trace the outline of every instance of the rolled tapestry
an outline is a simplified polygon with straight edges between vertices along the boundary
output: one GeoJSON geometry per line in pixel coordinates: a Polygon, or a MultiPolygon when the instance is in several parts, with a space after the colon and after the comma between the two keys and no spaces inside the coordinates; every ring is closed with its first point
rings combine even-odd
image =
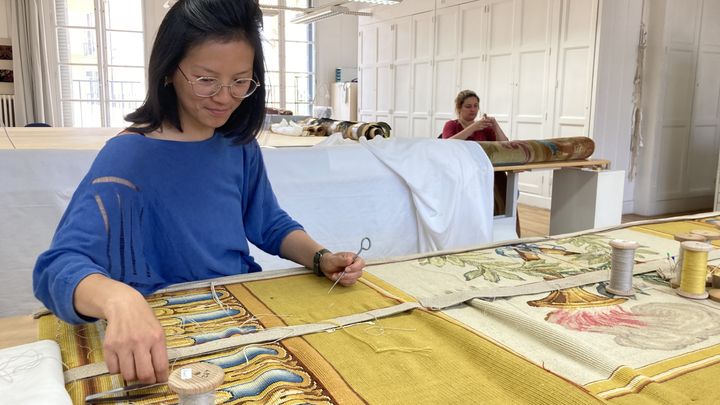
{"type": "Polygon", "coordinates": [[[299,122],[303,127],[303,136],[328,136],[334,133],[341,133],[345,139],[359,140],[362,136],[368,139],[372,139],[376,136],[389,137],[391,133],[391,128],[386,122],[370,122],[366,123],[362,122],[345,121],[341,121],[325,118],[312,118],[299,122]]]}
{"type": "Polygon", "coordinates": [[[481,146],[494,166],[517,165],[532,163],[586,159],[594,153],[594,141],[587,137],[570,137],[541,140],[497,141],[478,141],[481,146]]]}

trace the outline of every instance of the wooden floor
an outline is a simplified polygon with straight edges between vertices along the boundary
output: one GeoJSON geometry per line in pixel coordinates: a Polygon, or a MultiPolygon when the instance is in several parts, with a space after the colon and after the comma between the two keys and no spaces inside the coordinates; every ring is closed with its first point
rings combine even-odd
{"type": "MultiPolygon", "coordinates": [[[[518,207],[521,232],[521,237],[538,236],[545,236],[549,234],[550,211],[548,210],[527,205],[519,204],[518,207]]],[[[622,223],[631,222],[642,220],[653,219],[706,212],[706,210],[683,213],[657,216],[642,216],[633,214],[623,215],[621,219],[622,223]]]]}

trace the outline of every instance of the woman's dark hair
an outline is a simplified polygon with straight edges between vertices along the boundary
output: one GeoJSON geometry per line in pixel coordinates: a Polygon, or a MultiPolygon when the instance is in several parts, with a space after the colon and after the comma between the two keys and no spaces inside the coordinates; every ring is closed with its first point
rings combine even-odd
{"type": "Polygon", "coordinates": [[[235,143],[249,143],[262,129],[265,117],[265,81],[264,58],[260,32],[262,28],[262,14],[257,0],[179,0],[168,12],[160,26],[153,45],[148,68],[148,90],[146,98],[139,108],[125,117],[126,120],[135,123],[128,130],[144,134],[154,131],[166,120],[182,132],[178,109],[178,99],[173,85],[166,85],[166,78],[171,77],[190,48],[209,40],[224,42],[245,39],[254,50],[253,74],[260,85],[251,96],[247,97],[231,115],[226,123],[217,130],[226,136],[234,138],[235,143]]]}

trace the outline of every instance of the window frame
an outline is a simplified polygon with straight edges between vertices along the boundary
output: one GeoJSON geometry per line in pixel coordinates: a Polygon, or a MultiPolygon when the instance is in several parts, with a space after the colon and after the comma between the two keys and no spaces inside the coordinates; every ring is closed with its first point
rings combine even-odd
{"type": "MultiPolygon", "coordinates": [[[[145,90],[142,98],[135,100],[118,100],[110,98],[111,92],[108,72],[112,68],[122,68],[143,69],[144,84],[146,91],[148,62],[147,48],[146,1],[140,0],[141,18],[140,26],[143,28],[139,31],[123,29],[109,29],[105,21],[106,9],[105,0],[93,0],[94,10],[94,27],[58,24],[56,16],[58,1],[66,2],[68,0],[53,0],[50,12],[44,15],[45,26],[50,28],[46,31],[48,58],[52,67],[50,84],[57,92],[57,102],[52,103],[53,115],[59,118],[60,125],[64,127],[94,127],[79,123],[73,122],[72,111],[64,111],[63,104],[67,102],[85,102],[98,103],[100,110],[100,127],[111,127],[112,119],[109,113],[112,109],[111,104],[116,103],[143,103],[145,90]],[[57,33],[59,29],[86,29],[94,31],[96,44],[97,63],[65,63],[60,61],[59,41],[57,33]],[[98,99],[86,99],[71,97],[63,98],[63,84],[60,79],[61,67],[85,66],[97,68],[98,76],[98,99]],[[143,62],[141,66],[130,65],[110,64],[108,60],[107,35],[111,32],[127,32],[142,35],[143,62]],[[69,123],[66,117],[71,118],[69,123]]],[[[132,112],[127,110],[126,114],[132,112]]]]}
{"type": "MultiPolygon", "coordinates": [[[[307,115],[312,115],[312,110],[314,105],[316,94],[315,87],[317,72],[315,29],[314,24],[307,24],[308,33],[306,41],[296,40],[288,40],[286,37],[286,28],[288,24],[292,24],[286,17],[284,8],[288,7],[292,8],[297,6],[287,6],[286,0],[276,0],[278,4],[260,4],[261,8],[276,9],[280,11],[278,15],[278,70],[270,70],[266,64],[266,82],[268,86],[266,100],[266,104],[270,107],[274,107],[282,109],[288,109],[288,105],[296,106],[303,105],[307,105],[307,115]],[[306,71],[296,71],[288,72],[286,67],[287,45],[289,43],[308,44],[308,63],[306,71]],[[307,100],[295,100],[295,102],[288,103],[287,91],[288,87],[288,74],[300,74],[308,76],[307,100]],[[273,100],[269,97],[273,94],[271,88],[275,86],[275,83],[270,83],[268,78],[272,75],[278,75],[278,84],[279,100],[273,100]]],[[[307,0],[307,8],[313,7],[313,0],[307,0]]],[[[294,114],[298,115],[296,109],[291,109],[294,114]]]]}

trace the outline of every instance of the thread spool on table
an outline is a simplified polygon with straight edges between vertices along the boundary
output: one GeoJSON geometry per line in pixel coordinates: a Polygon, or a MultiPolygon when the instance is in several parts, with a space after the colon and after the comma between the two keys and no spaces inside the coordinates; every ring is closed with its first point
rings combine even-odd
{"type": "Polygon", "coordinates": [[[634,295],[634,291],[632,282],[635,250],[640,246],[637,242],[625,240],[618,239],[610,241],[609,245],[613,248],[611,266],[610,284],[605,288],[609,292],[615,295],[628,296],[634,295]]]}
{"type": "Polygon", "coordinates": [[[710,242],[716,240],[720,240],[720,231],[715,230],[711,230],[699,229],[697,230],[692,230],[690,233],[694,235],[698,235],[704,237],[706,242],[710,242]]]}
{"type": "MultiPolygon", "coordinates": [[[[683,250],[684,249],[680,248],[675,266],[674,273],[674,277],[671,281],[671,288],[678,288],[680,284],[681,280],[681,273],[683,258],[683,250]]],[[[706,242],[706,237],[702,235],[694,233],[680,233],[674,235],[674,239],[680,243],[689,241],[702,242],[706,242]]]]}
{"type": "Polygon", "coordinates": [[[720,220],[716,219],[712,219],[714,220],[708,220],[705,222],[711,225],[715,226],[715,227],[720,229],[720,220]]]}
{"type": "Polygon", "coordinates": [[[708,297],[708,293],[705,291],[705,287],[707,274],[707,262],[708,252],[714,248],[710,245],[702,242],[689,241],[681,243],[681,248],[684,252],[684,256],[681,273],[682,274],[679,288],[675,290],[678,295],[688,298],[695,299],[704,299],[708,297]]]}
{"type": "Polygon", "coordinates": [[[215,403],[215,391],[224,379],[224,373],[223,369],[213,364],[201,362],[187,365],[173,371],[168,380],[168,387],[179,396],[179,405],[211,405],[215,403]]]}

